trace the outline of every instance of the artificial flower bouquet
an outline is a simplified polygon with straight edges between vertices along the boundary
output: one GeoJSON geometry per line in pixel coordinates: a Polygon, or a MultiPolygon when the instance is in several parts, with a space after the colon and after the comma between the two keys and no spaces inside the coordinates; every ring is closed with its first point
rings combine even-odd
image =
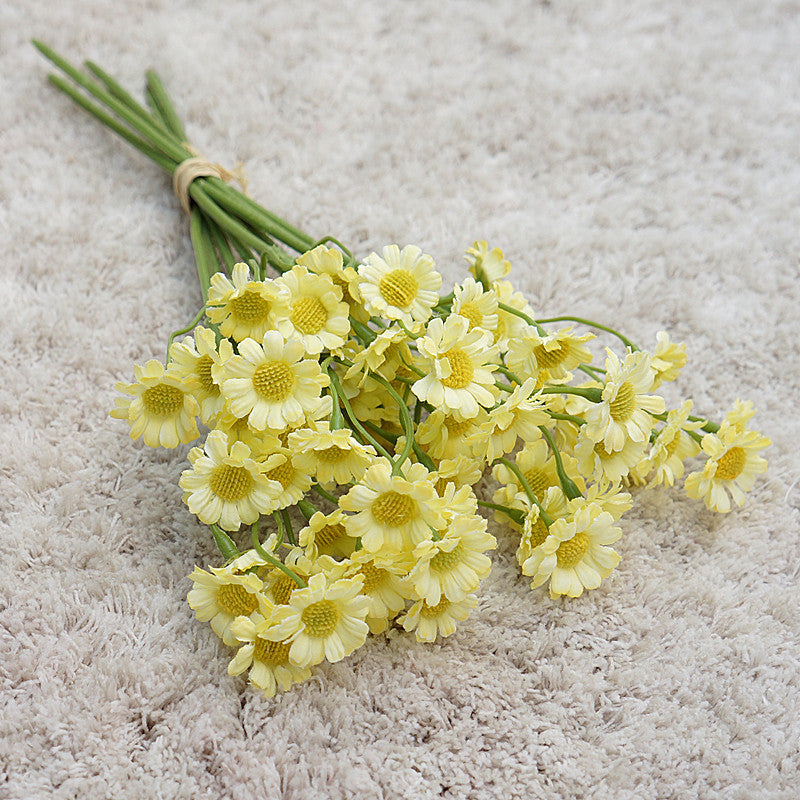
{"type": "Polygon", "coordinates": [[[193,323],[169,337],[166,359],[134,366],[134,383],[121,383],[112,416],[128,423],[131,437],[157,448],[195,442],[179,480],[186,508],[208,527],[223,557],[220,566],[192,571],[188,603],[232,651],[230,674],[249,673],[249,682],[270,696],[308,678],[314,665],[342,660],[368,639],[398,625],[425,643],[451,634],[476,605],[478,588],[491,569],[487,552],[496,546],[480,508],[516,531],[519,568],[534,589],[547,586],[551,597],[578,597],[610,575],[621,558],[613,546],[623,534],[618,520],[632,505],[631,487],[682,482],[687,495],[722,513],[739,504],[767,463],[759,454],[770,442],[749,426],[753,403],[738,401],[720,423],[694,415],[691,399],[668,409],[658,387],[677,378],[686,362],[685,347],[662,332],[649,352],[607,325],[565,314],[543,319],[509,280],[512,268],[499,249],[478,240],[465,252],[470,274],[446,293],[433,258],[414,245],[390,245],[359,260],[333,237],[317,240],[272,214],[230,184],[235,174],[204,159],[190,147],[173,105],[155,73],[147,73],[146,108],[93,63],[82,73],[40,42],[35,45],[77,85],[51,74],[52,83],[172,175],[176,192],[187,213],[204,303],[193,323]],[[592,347],[598,334],[619,343],[598,365],[592,347]],[[474,490],[489,467],[497,486],[490,500],[474,490]],[[685,464],[700,454],[704,460],[684,477],[685,464]]]}

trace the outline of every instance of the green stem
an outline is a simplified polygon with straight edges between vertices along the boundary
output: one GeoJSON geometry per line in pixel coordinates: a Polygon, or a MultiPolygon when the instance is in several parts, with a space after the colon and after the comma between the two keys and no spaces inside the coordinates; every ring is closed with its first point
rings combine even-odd
{"type": "Polygon", "coordinates": [[[540,323],[551,323],[563,321],[572,321],[602,330],[611,334],[618,338],[633,351],[637,351],[641,349],[622,334],[615,330],[609,327],[593,321],[578,317],[570,316],[561,316],[540,320],[540,323]]]}
{"type": "Polygon", "coordinates": [[[384,387],[397,404],[400,412],[401,420],[406,440],[402,451],[393,465],[392,471],[392,475],[402,475],[401,469],[404,462],[406,461],[413,449],[414,441],[414,430],[413,423],[408,408],[403,400],[397,393],[388,381],[377,373],[371,372],[370,376],[384,387]]]}
{"type": "Polygon", "coordinates": [[[209,218],[213,220],[224,231],[233,235],[260,254],[268,249],[270,244],[254,234],[244,225],[219,207],[208,195],[204,190],[205,178],[199,178],[191,182],[188,192],[191,198],[209,218]]]}
{"type": "Polygon", "coordinates": [[[539,426],[540,430],[546,439],[554,456],[556,464],[556,469],[562,489],[567,498],[571,500],[583,496],[576,484],[568,476],[564,468],[560,453],[551,434],[545,426],[539,426]]]}
{"type": "Polygon", "coordinates": [[[585,420],[581,417],[568,414],[550,411],[549,409],[544,409],[552,419],[567,421],[576,424],[577,426],[581,426],[585,424],[585,420]]]}
{"type": "Polygon", "coordinates": [[[522,381],[509,369],[502,365],[497,365],[497,371],[501,373],[510,380],[519,385],[521,385],[523,381],[522,381]]]}
{"type": "Polygon", "coordinates": [[[324,489],[318,484],[314,483],[311,487],[312,492],[313,491],[321,497],[331,503],[338,506],[338,498],[328,492],[324,489]]]}
{"type": "Polygon", "coordinates": [[[599,388],[588,388],[574,387],[567,385],[550,385],[543,387],[540,391],[544,394],[571,394],[583,397],[595,403],[602,402],[602,390],[599,388]]]}
{"type": "Polygon", "coordinates": [[[507,466],[517,478],[519,482],[529,499],[539,510],[540,517],[548,529],[553,524],[554,519],[545,512],[535,494],[532,490],[525,476],[516,464],[510,461],[506,457],[502,457],[497,460],[507,466]]]}
{"type": "Polygon", "coordinates": [[[478,500],[476,505],[502,512],[503,513],[520,525],[524,523],[525,514],[521,509],[514,509],[501,505],[489,502],[478,500]]]}
{"type": "Polygon", "coordinates": [[[197,270],[204,302],[207,303],[211,277],[218,271],[218,264],[215,253],[206,224],[200,211],[196,207],[190,214],[190,237],[194,248],[197,270]]]}
{"type": "Polygon", "coordinates": [[[498,308],[506,312],[522,319],[532,326],[536,328],[539,333],[543,335],[547,335],[547,332],[538,321],[533,319],[523,312],[513,307],[501,302],[498,302],[498,308]]]}
{"type": "Polygon", "coordinates": [[[307,584],[294,572],[282,562],[264,549],[260,542],[258,534],[258,523],[254,523],[252,527],[252,533],[251,537],[253,547],[261,558],[274,566],[283,572],[296,583],[299,588],[306,588],[307,584]]]}
{"type": "Polygon", "coordinates": [[[361,424],[365,426],[369,430],[377,435],[394,444],[399,439],[399,435],[386,431],[373,423],[365,420],[361,424]]]}
{"type": "Polygon", "coordinates": [[[163,120],[167,128],[182,142],[187,141],[187,137],[180,119],[177,114],[166,90],[158,75],[152,70],[147,70],[146,75],[148,97],[152,100],[155,110],[163,120]]]}
{"type": "Polygon", "coordinates": [[[313,515],[319,512],[319,509],[310,502],[304,498],[301,498],[297,504],[298,510],[302,513],[306,520],[310,520],[313,515]]]}
{"type": "Polygon", "coordinates": [[[235,263],[236,263],[227,240],[217,224],[208,218],[208,226],[212,241],[218,253],[220,258],[226,267],[228,274],[232,274],[232,270],[235,263]]]}
{"type": "Polygon", "coordinates": [[[285,508],[280,510],[280,514],[284,524],[284,528],[291,544],[296,546],[296,541],[288,509],[285,508]]]}
{"type": "Polygon", "coordinates": [[[199,323],[206,311],[205,305],[198,313],[192,322],[187,326],[181,329],[172,332],[168,339],[166,362],[168,364],[171,359],[170,350],[175,337],[192,331],[199,323]]]}

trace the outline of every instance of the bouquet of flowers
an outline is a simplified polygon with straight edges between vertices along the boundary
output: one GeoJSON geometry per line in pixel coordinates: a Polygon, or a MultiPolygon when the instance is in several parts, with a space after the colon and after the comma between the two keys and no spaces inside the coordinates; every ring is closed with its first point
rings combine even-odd
{"type": "Polygon", "coordinates": [[[661,383],[676,380],[686,362],[685,348],[662,331],[649,351],[608,325],[566,314],[542,318],[510,281],[511,266],[498,248],[477,240],[465,252],[470,274],[445,294],[434,259],[415,245],[390,245],[360,260],[332,236],[319,241],[276,216],[230,184],[237,174],[204,159],[189,145],[181,122],[157,74],[148,71],[144,107],[95,63],[82,73],[42,43],[34,45],[73,82],[51,74],[52,83],[166,171],[188,216],[204,305],[190,325],[170,335],[165,362],[154,359],[133,367],[135,382],[116,384],[120,394],[111,415],[128,423],[131,437],[166,449],[197,441],[179,480],[185,505],[208,528],[222,555],[221,565],[192,571],[188,604],[234,652],[228,668],[270,696],[308,678],[315,664],[339,661],[364,644],[368,636],[398,625],[425,643],[451,634],[476,605],[479,586],[491,569],[487,552],[497,545],[478,509],[488,509],[517,533],[516,559],[534,589],[547,586],[551,598],[576,597],[600,584],[619,563],[620,516],[633,505],[629,488],[682,481],[685,492],[718,513],[740,504],[767,462],[758,454],[771,442],[749,426],[754,405],[739,400],[719,423],[693,414],[691,398],[670,409],[657,391],[661,383]],[[606,346],[602,367],[595,364],[595,332],[619,343],[617,351],[606,346]],[[490,501],[473,490],[490,467],[497,487],[490,501]],[[700,454],[704,460],[684,477],[686,463],[700,454]]]}

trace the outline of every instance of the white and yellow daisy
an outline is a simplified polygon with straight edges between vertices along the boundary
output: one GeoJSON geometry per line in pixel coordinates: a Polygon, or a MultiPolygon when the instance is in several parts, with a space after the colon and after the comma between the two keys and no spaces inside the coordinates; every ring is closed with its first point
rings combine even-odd
{"type": "Polygon", "coordinates": [[[399,320],[409,326],[416,322],[424,323],[430,318],[432,308],[439,301],[438,293],[442,283],[441,275],[436,271],[433,259],[415,246],[409,245],[400,250],[395,244],[383,247],[382,256],[372,253],[359,268],[359,290],[365,307],[370,314],[393,320],[399,320]]]}
{"type": "Polygon", "coordinates": [[[357,387],[362,388],[367,380],[370,372],[376,372],[389,381],[393,380],[404,363],[413,364],[413,358],[408,345],[409,339],[407,333],[399,327],[391,326],[385,330],[381,331],[369,345],[363,348],[359,347],[351,357],[352,365],[345,374],[345,381],[351,381],[357,379],[357,387]]]}
{"type": "Polygon", "coordinates": [[[170,348],[170,358],[180,376],[183,387],[193,395],[198,402],[200,420],[206,424],[212,424],[222,412],[224,400],[221,394],[219,382],[215,381],[213,372],[215,365],[220,365],[233,355],[232,344],[226,339],[221,339],[217,348],[216,335],[209,329],[199,326],[194,329],[193,336],[187,336],[182,342],[174,342],[170,348]]]}
{"type": "Polygon", "coordinates": [[[195,417],[199,412],[197,401],[184,385],[181,373],[177,366],[169,365],[166,370],[160,362],[154,359],[146,362],[144,366],[134,365],[135,383],[129,384],[118,382],[115,386],[116,390],[129,396],[115,398],[115,408],[110,411],[110,417],[126,420],[130,426],[130,435],[133,440],[143,437],[146,446],[172,448],[196,439],[199,435],[195,417]]]}
{"type": "Polygon", "coordinates": [[[476,458],[483,426],[488,419],[486,410],[480,409],[478,415],[471,419],[460,419],[440,409],[435,409],[418,426],[415,433],[415,438],[418,444],[425,448],[432,458],[444,460],[453,459],[460,454],[470,458],[476,458]]]}
{"type": "Polygon", "coordinates": [[[572,333],[573,325],[543,335],[529,325],[522,330],[522,335],[510,342],[506,359],[507,364],[512,371],[524,374],[538,374],[538,381],[540,385],[547,382],[568,382],[573,378],[570,371],[582,364],[587,364],[594,358],[592,353],[584,344],[595,338],[593,333],[578,335],[572,333]],[[536,369],[532,369],[535,361],[536,369]]]}
{"type": "Polygon", "coordinates": [[[430,321],[425,336],[416,341],[420,357],[420,366],[425,375],[412,385],[412,391],[419,399],[460,418],[469,419],[477,416],[480,406],[491,407],[494,403],[497,392],[493,373],[498,366],[490,361],[497,356],[497,348],[491,344],[491,334],[478,328],[468,331],[469,324],[467,319],[458,315],[453,315],[442,321],[439,317],[430,321]]]}
{"type": "Polygon", "coordinates": [[[580,498],[571,502],[574,512],[570,518],[556,519],[550,527],[545,542],[533,551],[532,555],[522,566],[523,574],[532,576],[531,588],[539,587],[549,580],[549,590],[552,598],[564,595],[577,598],[586,589],[598,588],[603,578],[608,576],[620,560],[620,555],[609,546],[621,538],[621,530],[613,525],[613,516],[593,503],[588,503],[580,498]]]}
{"type": "Polygon", "coordinates": [[[497,545],[494,537],[486,531],[487,521],[476,515],[455,517],[438,541],[429,539],[421,542],[414,548],[413,555],[417,563],[407,577],[418,599],[424,599],[429,606],[435,606],[440,602],[442,595],[452,602],[464,600],[468,594],[476,590],[481,580],[488,576],[491,568],[491,559],[483,553],[497,545]]]}
{"type": "Polygon", "coordinates": [[[222,392],[230,410],[235,416],[248,419],[249,424],[257,430],[269,429],[279,431],[304,423],[307,414],[317,410],[322,388],[329,384],[329,379],[316,360],[306,358],[303,343],[297,340],[285,340],[278,331],[266,331],[261,344],[250,338],[239,343],[239,354],[226,361],[222,392]]]}
{"type": "Polygon", "coordinates": [[[401,561],[390,555],[378,555],[362,549],[351,554],[347,562],[345,577],[360,576],[363,580],[361,594],[369,599],[368,611],[365,620],[372,634],[377,634],[387,630],[389,622],[404,609],[408,590],[405,576],[407,569],[401,561]]]}
{"type": "Polygon", "coordinates": [[[462,600],[454,602],[450,601],[445,597],[441,598],[438,604],[431,606],[424,600],[419,600],[413,604],[406,614],[397,619],[406,631],[414,631],[417,642],[433,642],[438,634],[445,637],[453,634],[457,627],[456,623],[465,620],[477,604],[477,597],[472,593],[462,600]]]}
{"type": "Polygon", "coordinates": [[[234,676],[242,673],[249,669],[248,682],[255,687],[262,690],[267,698],[274,697],[279,687],[284,692],[293,685],[307,680],[311,675],[311,671],[306,667],[300,667],[292,663],[289,659],[291,643],[271,640],[264,635],[274,626],[271,616],[267,618],[256,616],[255,620],[245,616],[237,617],[230,626],[232,632],[240,646],[235,656],[228,665],[228,674],[234,676]]]}
{"type": "Polygon", "coordinates": [[[482,428],[475,441],[476,445],[482,444],[485,449],[485,460],[489,463],[514,449],[518,438],[528,443],[541,437],[539,426],[548,425],[551,419],[546,410],[546,403],[542,394],[536,394],[536,378],[527,378],[522,384],[515,387],[513,392],[501,398],[501,403],[490,411],[488,421],[482,428]]]}
{"type": "Polygon", "coordinates": [[[469,277],[460,284],[455,284],[451,313],[463,316],[469,321],[469,331],[477,327],[492,332],[496,330],[498,322],[498,299],[496,293],[492,290],[485,290],[481,284],[469,277]]]}
{"type": "Polygon", "coordinates": [[[315,429],[303,428],[292,432],[288,438],[288,445],[293,454],[292,458],[296,467],[314,476],[319,484],[326,486],[333,484],[341,485],[360,480],[366,469],[376,457],[376,450],[371,446],[362,444],[356,440],[349,429],[330,430],[327,423],[319,423],[315,429]]]}
{"type": "Polygon", "coordinates": [[[752,489],[757,475],[767,471],[767,461],[759,456],[759,452],[770,445],[771,441],[757,432],[724,421],[716,433],[707,433],[702,440],[702,450],[709,457],[701,470],[690,473],[686,478],[684,486],[689,497],[703,500],[710,510],[725,513],[731,509],[730,498],[740,507],[744,502],[746,492],[752,489]]]}
{"type": "Polygon", "coordinates": [[[651,368],[654,374],[653,389],[658,388],[662,382],[674,381],[687,362],[686,347],[685,343],[674,343],[670,341],[669,336],[666,331],[659,331],[657,335],[657,343],[651,359],[651,368]]]}
{"type": "Polygon", "coordinates": [[[298,538],[298,545],[305,549],[307,556],[313,561],[317,560],[321,554],[341,558],[347,558],[353,554],[356,544],[356,538],[351,535],[345,526],[345,515],[341,509],[337,509],[329,515],[318,511],[311,516],[306,526],[299,531],[298,538]]]}
{"type": "Polygon", "coordinates": [[[309,667],[326,659],[336,663],[364,644],[369,629],[365,621],[370,604],[369,599],[362,594],[363,580],[354,578],[344,578],[329,582],[324,573],[317,573],[309,578],[308,587],[293,591],[287,605],[276,608],[272,617],[274,624],[265,634],[274,641],[290,641],[289,661],[300,667],[309,667]]]}
{"type": "Polygon", "coordinates": [[[648,456],[648,463],[655,474],[652,479],[652,483],[672,486],[676,479],[680,479],[684,473],[684,461],[697,455],[700,449],[699,444],[685,431],[694,431],[702,426],[702,422],[690,422],[688,418],[692,408],[692,400],[687,400],[679,408],[668,411],[665,426],[660,430],[652,441],[648,456]]]}
{"type": "Polygon", "coordinates": [[[284,290],[285,302],[275,308],[275,327],[285,339],[296,338],[303,342],[306,352],[315,356],[325,350],[335,350],[342,347],[350,333],[349,306],[343,302],[341,289],[326,275],[319,275],[308,271],[304,266],[297,265],[275,280],[275,285],[284,290]]]}
{"type": "Polygon", "coordinates": [[[344,267],[342,252],[337,249],[319,245],[296,258],[296,263],[304,267],[310,272],[329,277],[342,292],[342,301],[348,305],[350,315],[360,322],[367,322],[370,314],[364,309],[358,289],[359,277],[357,270],[351,266],[344,267]]]}
{"type": "Polygon", "coordinates": [[[485,239],[473,243],[471,247],[466,250],[465,257],[469,264],[469,270],[477,281],[488,288],[509,274],[511,267],[500,248],[496,247],[490,250],[485,239]]]}
{"type": "Polygon", "coordinates": [[[194,446],[187,455],[192,469],[182,471],[179,485],[184,491],[183,499],[190,511],[206,524],[218,524],[227,531],[237,531],[242,523],[251,524],[262,514],[270,513],[275,508],[268,479],[265,475],[266,465],[253,459],[250,448],[242,442],[238,441],[230,445],[224,432],[215,430],[209,433],[203,449],[194,446]]]}
{"type": "Polygon", "coordinates": [[[369,467],[359,483],[351,488],[347,495],[340,498],[339,505],[344,511],[356,512],[347,518],[347,527],[350,534],[361,538],[364,549],[370,552],[411,550],[416,544],[430,537],[430,528],[437,529],[443,526],[442,503],[429,479],[429,471],[421,464],[411,464],[403,467],[406,477],[392,474],[392,464],[382,457],[369,467]]]}
{"type": "Polygon", "coordinates": [[[605,384],[602,393],[602,400],[588,408],[584,415],[586,422],[585,433],[594,442],[603,442],[606,450],[610,452],[623,449],[627,440],[635,442],[647,442],[654,423],[652,415],[665,412],[665,401],[661,396],[647,394],[652,390],[653,374],[650,368],[650,355],[643,351],[629,352],[622,363],[613,351],[607,348],[605,384]]]}
{"type": "Polygon", "coordinates": [[[271,605],[263,594],[264,584],[258,576],[246,570],[252,567],[265,564],[253,551],[249,551],[224,568],[212,568],[209,573],[196,566],[190,577],[194,585],[187,595],[188,602],[200,622],[210,622],[212,628],[227,646],[236,646],[237,642],[230,626],[237,617],[247,616],[253,619],[270,613],[271,605]]]}
{"type": "Polygon", "coordinates": [[[647,441],[638,442],[626,438],[621,449],[608,451],[603,441],[595,442],[587,434],[585,430],[581,428],[573,451],[581,474],[596,481],[607,481],[614,484],[618,483],[647,458],[647,441]]]}
{"type": "Polygon", "coordinates": [[[218,326],[223,336],[233,338],[238,342],[248,337],[260,341],[266,332],[274,327],[274,319],[273,314],[275,307],[286,301],[281,296],[279,288],[273,280],[257,281],[250,280],[249,269],[245,263],[238,263],[233,266],[231,280],[222,271],[211,276],[206,314],[210,321],[218,326]]]}
{"type": "Polygon", "coordinates": [[[295,462],[291,449],[281,447],[267,457],[263,463],[264,473],[272,503],[271,511],[286,508],[299,502],[309,490],[313,480],[306,470],[299,467],[295,462]]]}
{"type": "MultiPolygon", "coordinates": [[[[520,541],[516,553],[516,558],[521,568],[526,563],[544,542],[549,534],[548,528],[541,516],[539,507],[531,503],[523,492],[520,497],[527,511],[522,527],[520,541]]],[[[569,503],[560,488],[551,485],[544,493],[540,502],[545,514],[554,520],[569,515],[569,503]]]]}

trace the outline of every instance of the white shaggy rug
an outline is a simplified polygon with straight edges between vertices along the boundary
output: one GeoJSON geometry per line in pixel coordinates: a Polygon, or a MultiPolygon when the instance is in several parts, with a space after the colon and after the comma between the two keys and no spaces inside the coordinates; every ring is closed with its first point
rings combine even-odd
{"type": "Polygon", "coordinates": [[[635,1],[301,3],[11,0],[0,5],[0,354],[0,638],[0,798],[192,798],[631,798],[795,799],[800,791],[799,481],[800,315],[800,4],[775,0],[635,1]],[[75,62],[91,57],[140,93],[145,68],[156,67],[173,93],[195,146],[222,163],[245,162],[254,197],[314,235],[335,234],[362,256],[388,242],[415,243],[434,256],[448,283],[464,275],[463,250],[479,237],[505,249],[515,278],[544,316],[567,312],[616,323],[647,347],[663,327],[688,344],[689,364],[669,400],[692,395],[697,410],[720,417],[738,397],[754,399],[759,412],[752,424],[773,440],[769,467],[742,509],[720,517],[676,490],[643,490],[622,523],[621,565],[599,591],[554,603],[518,575],[511,538],[491,523],[500,543],[477,609],[452,637],[425,647],[403,632],[371,640],[356,655],[272,701],[225,674],[230,654],[185,603],[192,567],[218,563],[206,531],[181,504],[177,482],[188,448],[157,452],[130,442],[126,425],[108,418],[116,380],[131,380],[133,362],[162,357],[168,333],[191,319],[200,303],[186,224],[165,175],[46,84],[47,64],[28,42],[41,37],[75,62]]]}

